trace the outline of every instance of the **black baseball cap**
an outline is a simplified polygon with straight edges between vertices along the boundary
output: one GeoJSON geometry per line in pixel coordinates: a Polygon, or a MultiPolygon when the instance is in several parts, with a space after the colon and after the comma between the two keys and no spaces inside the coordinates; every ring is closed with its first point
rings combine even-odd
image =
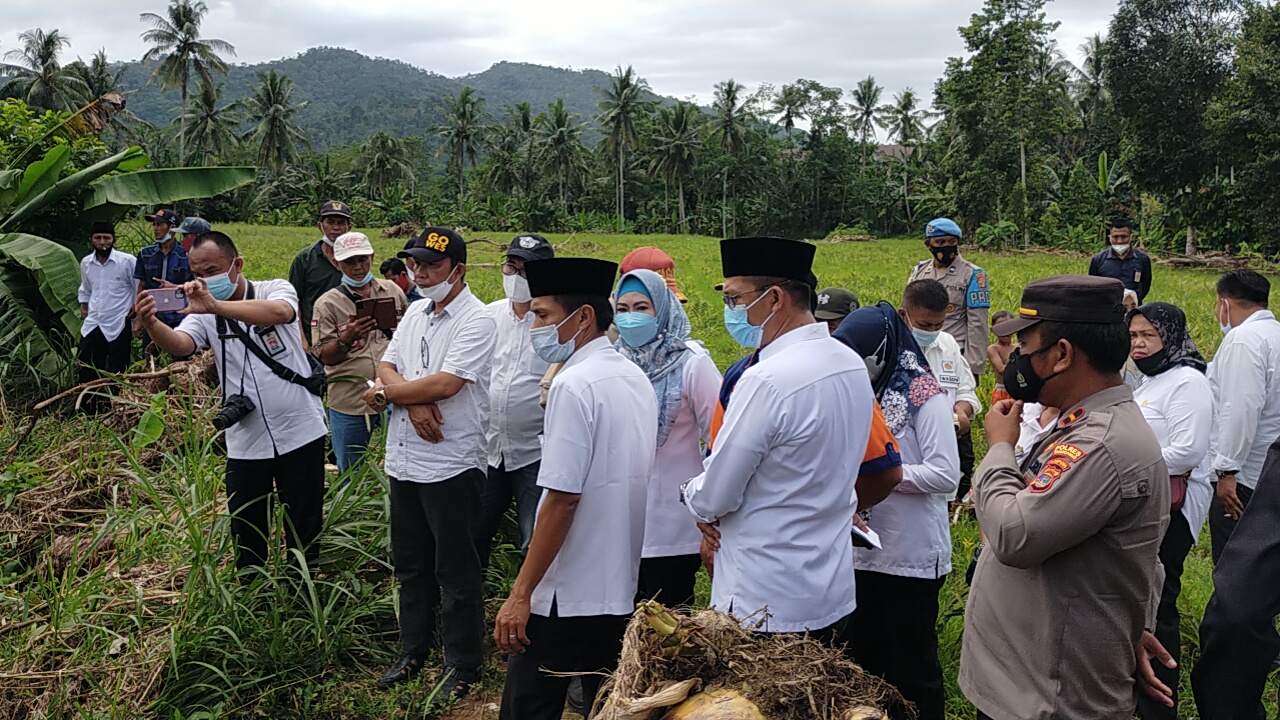
{"type": "Polygon", "coordinates": [[[323,218],[327,216],[337,216],[345,218],[349,220],[353,218],[349,205],[340,201],[335,201],[331,200],[323,204],[319,213],[319,217],[323,218]]]}
{"type": "Polygon", "coordinates": [[[1002,337],[1016,334],[1042,321],[1087,324],[1123,324],[1125,316],[1123,301],[1124,287],[1122,282],[1116,279],[1082,275],[1062,275],[1034,281],[1024,288],[1018,313],[1015,317],[995,324],[992,329],[995,334],[1002,337]]]}
{"type": "Polygon", "coordinates": [[[528,262],[525,266],[531,297],[563,295],[584,295],[608,299],[612,292],[618,268],[616,263],[593,258],[555,258],[528,262]]]}
{"type": "Polygon", "coordinates": [[[426,227],[420,235],[412,239],[397,256],[401,258],[411,257],[420,262],[432,263],[450,257],[461,263],[467,263],[467,251],[464,238],[452,229],[440,227],[426,227]]]}
{"type": "Polygon", "coordinates": [[[817,291],[817,306],[814,312],[814,318],[821,320],[833,320],[842,318],[859,308],[860,304],[855,294],[847,289],[839,287],[828,287],[817,291]]]}
{"type": "Polygon", "coordinates": [[[517,257],[527,261],[532,261],[550,259],[554,257],[554,249],[544,237],[536,234],[523,234],[512,239],[509,249],[506,254],[509,257],[517,257]]]}
{"type": "Polygon", "coordinates": [[[177,225],[180,221],[175,213],[167,209],[157,210],[154,214],[145,215],[145,218],[153,223],[158,221],[167,223],[170,225],[177,225]]]}

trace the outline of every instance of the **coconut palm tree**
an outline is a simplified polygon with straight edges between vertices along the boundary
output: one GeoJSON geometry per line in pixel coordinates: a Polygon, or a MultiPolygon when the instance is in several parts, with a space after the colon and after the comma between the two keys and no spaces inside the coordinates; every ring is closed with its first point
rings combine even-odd
{"type": "Polygon", "coordinates": [[[121,92],[121,80],[124,70],[123,66],[112,72],[104,50],[100,49],[87,64],[79,58],[65,68],[85,83],[86,99],[97,99],[110,92],[121,92]]]}
{"type": "Polygon", "coordinates": [[[577,121],[577,116],[570,113],[565,106],[563,98],[559,98],[553,103],[549,104],[545,114],[539,115],[540,123],[537,128],[541,138],[542,151],[541,156],[546,168],[556,176],[562,206],[566,215],[568,214],[568,185],[581,174],[583,162],[583,147],[581,142],[582,124],[577,121]]]}
{"type": "Polygon", "coordinates": [[[368,140],[359,146],[358,164],[364,168],[362,181],[368,193],[375,199],[382,199],[387,189],[394,185],[399,184],[409,188],[414,184],[415,175],[403,142],[398,138],[387,133],[379,131],[370,136],[368,140]]]}
{"type": "Polygon", "coordinates": [[[69,38],[57,30],[34,29],[19,34],[22,49],[8,51],[4,56],[3,73],[11,76],[0,90],[0,96],[22,99],[29,107],[39,110],[58,110],[73,111],[93,98],[86,83],[75,73],[60,65],[58,56],[63,48],[69,45],[69,38]]]}
{"type": "Polygon", "coordinates": [[[293,101],[294,84],[289,77],[278,73],[273,69],[266,73],[256,73],[260,84],[251,95],[243,100],[243,106],[252,127],[241,136],[241,140],[250,142],[258,147],[256,156],[259,167],[269,168],[279,174],[287,164],[297,160],[299,146],[307,144],[305,136],[297,126],[294,117],[309,103],[293,101]]]}
{"type": "Polygon", "coordinates": [[[195,94],[191,99],[190,107],[180,123],[180,132],[186,133],[182,144],[193,149],[198,162],[203,165],[217,158],[224,158],[240,143],[236,132],[243,120],[240,103],[218,104],[223,87],[221,83],[215,86],[201,78],[195,94]]]}
{"type": "Polygon", "coordinates": [[[850,113],[850,129],[864,146],[873,143],[875,139],[875,131],[883,88],[877,84],[873,76],[869,76],[858,83],[851,93],[853,102],[848,105],[850,113]]]}
{"type": "Polygon", "coordinates": [[[716,84],[712,110],[711,133],[712,138],[729,157],[722,172],[722,235],[728,238],[727,207],[728,185],[727,179],[730,165],[735,161],[745,148],[749,129],[749,124],[754,118],[749,107],[741,98],[745,87],[732,79],[716,84]]]}
{"type": "Polygon", "coordinates": [[[637,76],[630,65],[625,70],[619,65],[610,79],[610,87],[597,90],[603,95],[597,104],[600,113],[597,119],[605,129],[607,148],[612,156],[616,158],[616,207],[620,233],[624,228],[625,198],[624,174],[625,170],[625,156],[627,149],[637,144],[639,139],[636,128],[637,121],[652,111],[654,101],[646,99],[646,95],[651,94],[650,87],[647,81],[637,76]]]}
{"type": "Polygon", "coordinates": [[[702,116],[697,107],[689,102],[679,102],[674,106],[661,108],[658,113],[658,133],[655,139],[655,155],[648,168],[649,175],[661,175],[667,182],[677,186],[679,222],[683,232],[688,233],[685,205],[684,183],[693,173],[697,151],[702,145],[701,128],[702,116]]]}
{"type": "Polygon", "coordinates": [[[1079,66],[1071,66],[1070,73],[1072,98],[1079,107],[1084,124],[1087,128],[1096,112],[1110,103],[1110,92],[1107,85],[1107,69],[1105,63],[1105,40],[1101,35],[1096,33],[1079,45],[1083,56],[1083,63],[1079,66]]]}
{"type": "MultiPolygon", "coordinates": [[[[226,41],[200,37],[200,26],[209,9],[203,0],[173,0],[167,9],[165,17],[152,13],[142,13],[140,19],[152,28],[142,33],[142,39],[152,46],[143,56],[142,62],[159,61],[149,82],[159,81],[162,91],[177,90],[181,91],[181,116],[186,122],[189,85],[193,72],[206,83],[212,84],[214,72],[225,75],[228,67],[218,53],[235,56],[235,47],[226,41]]],[[[179,135],[179,162],[185,162],[185,139],[187,135],[184,124],[179,135]]]]}
{"type": "Polygon", "coordinates": [[[805,119],[810,98],[804,88],[797,84],[789,84],[784,86],[773,99],[770,114],[775,117],[781,122],[789,140],[791,140],[796,121],[805,119]]]}
{"type": "Polygon", "coordinates": [[[465,167],[468,160],[474,169],[486,132],[489,115],[484,109],[485,102],[471,86],[463,88],[458,96],[446,98],[443,113],[445,122],[431,129],[446,142],[439,149],[449,153],[449,167],[457,171],[460,203],[465,195],[465,167]]]}
{"type": "Polygon", "coordinates": [[[904,207],[906,219],[911,220],[911,210],[909,196],[909,162],[916,145],[923,140],[926,132],[925,120],[932,117],[931,113],[920,106],[919,99],[911,88],[907,88],[896,95],[891,103],[880,107],[877,111],[876,123],[888,133],[890,139],[905,146],[901,154],[903,178],[904,207]]]}

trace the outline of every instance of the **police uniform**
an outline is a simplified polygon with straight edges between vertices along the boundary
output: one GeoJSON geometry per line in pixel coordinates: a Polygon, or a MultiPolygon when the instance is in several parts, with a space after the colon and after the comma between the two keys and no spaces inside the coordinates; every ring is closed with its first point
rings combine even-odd
{"type": "MultiPolygon", "coordinates": [[[[912,270],[908,282],[927,279],[937,280],[947,289],[949,300],[946,318],[941,329],[953,336],[960,346],[973,374],[978,376],[985,372],[990,304],[990,291],[988,277],[983,269],[957,255],[950,265],[938,269],[932,258],[922,261],[912,270]]],[[[926,238],[954,234],[959,239],[959,229],[952,220],[938,219],[926,226],[926,238]]]]}
{"type": "MultiPolygon", "coordinates": [[[[1019,466],[1012,444],[993,444],[974,478],[975,509],[989,544],[979,560],[967,606],[959,685],[983,716],[1001,720],[1132,718],[1135,704],[1135,650],[1145,628],[1152,628],[1162,579],[1157,555],[1169,516],[1169,480],[1159,444],[1124,384],[1094,394],[1064,412],[1053,430],[1039,440],[1019,466]]],[[[999,335],[1012,334],[1044,319],[1060,322],[1122,322],[1121,285],[1115,280],[1068,276],[1037,281],[1025,288],[1020,316],[996,327],[999,335]]]]}

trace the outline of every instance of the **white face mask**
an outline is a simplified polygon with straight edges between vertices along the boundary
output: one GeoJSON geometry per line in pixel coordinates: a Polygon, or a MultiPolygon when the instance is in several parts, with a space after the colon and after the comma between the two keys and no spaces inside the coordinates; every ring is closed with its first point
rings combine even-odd
{"type": "Polygon", "coordinates": [[[1126,254],[1129,250],[1131,246],[1131,243],[1126,243],[1124,244],[1114,244],[1111,246],[1114,252],[1120,255],[1126,254]]]}
{"type": "MultiPolygon", "coordinates": [[[[419,286],[419,293],[423,297],[432,301],[433,303],[438,304],[446,298],[452,290],[455,283],[446,278],[446,280],[435,285],[427,287],[419,286]]],[[[451,270],[450,277],[453,274],[451,270]]]]}
{"type": "Polygon", "coordinates": [[[515,303],[527,303],[531,301],[531,295],[529,285],[527,279],[519,275],[503,275],[503,285],[506,296],[509,300],[515,303]]]}
{"type": "Polygon", "coordinates": [[[1232,330],[1232,326],[1230,322],[1230,308],[1229,301],[1223,299],[1221,305],[1224,309],[1220,318],[1219,317],[1220,330],[1224,336],[1232,330]]]}

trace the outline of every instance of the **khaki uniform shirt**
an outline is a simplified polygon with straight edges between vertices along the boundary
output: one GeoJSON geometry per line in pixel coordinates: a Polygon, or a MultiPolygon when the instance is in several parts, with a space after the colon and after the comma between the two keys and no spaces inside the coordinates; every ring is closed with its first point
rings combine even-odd
{"type": "Polygon", "coordinates": [[[959,684],[967,699],[995,720],[1130,720],[1135,706],[1135,650],[1145,626],[1152,627],[1163,578],[1157,555],[1169,517],[1169,480],[1160,445],[1134,402],[1130,388],[1123,385],[1091,395],[1077,408],[1064,412],[1053,431],[1041,439],[1018,467],[1011,444],[994,444],[974,477],[975,509],[989,545],[978,561],[966,612],[959,684]]]}
{"type": "MultiPolygon", "coordinates": [[[[371,415],[378,414],[363,401],[362,396],[367,387],[367,380],[373,380],[389,342],[389,335],[375,328],[362,341],[358,341],[342,363],[324,366],[329,383],[328,406],[335,411],[349,415],[371,415]]],[[[334,288],[320,296],[315,303],[311,331],[312,348],[319,348],[336,337],[356,311],[355,302],[340,288],[334,288]]],[[[371,281],[373,288],[371,298],[393,298],[396,302],[397,317],[402,316],[408,305],[405,295],[394,282],[376,278],[371,281]]]]}
{"type": "Polygon", "coordinates": [[[921,262],[911,271],[908,282],[926,279],[937,280],[946,287],[950,300],[942,330],[952,335],[959,345],[974,375],[978,376],[984,373],[986,368],[986,351],[988,344],[988,318],[990,310],[990,290],[987,274],[980,268],[958,255],[950,266],[938,269],[931,258],[921,262]]]}

